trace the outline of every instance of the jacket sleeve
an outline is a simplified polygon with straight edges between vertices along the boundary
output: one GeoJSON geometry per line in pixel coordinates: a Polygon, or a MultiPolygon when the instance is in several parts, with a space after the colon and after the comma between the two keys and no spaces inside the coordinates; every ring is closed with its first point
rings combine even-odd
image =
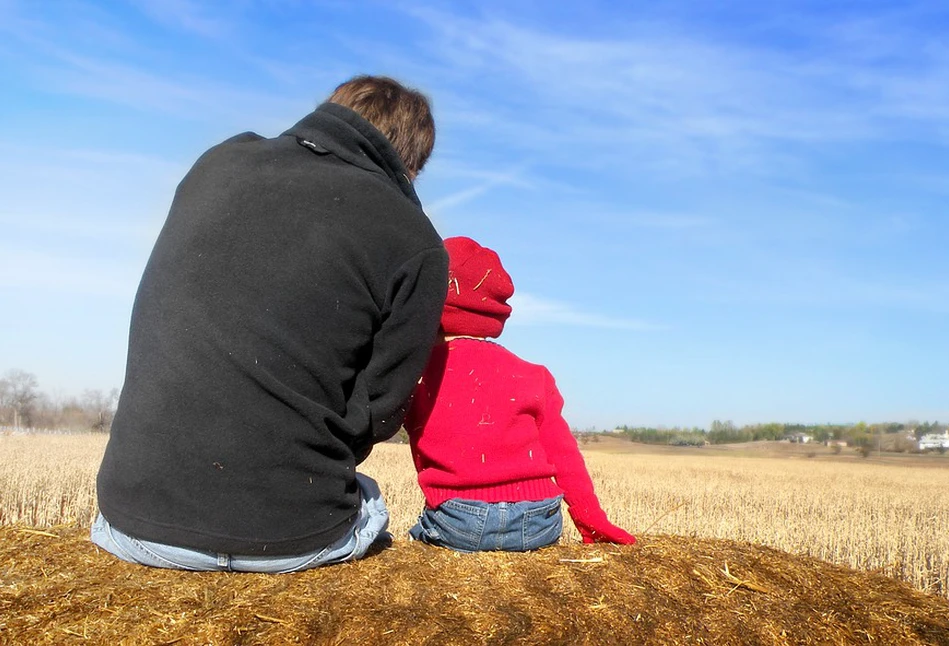
{"type": "Polygon", "coordinates": [[[564,401],[549,371],[545,371],[545,405],[542,419],[538,420],[541,442],[549,460],[555,468],[555,480],[564,493],[564,499],[568,505],[568,512],[585,543],[600,542],[631,544],[635,542],[635,537],[609,521],[596,496],[593,484],[576,441],[562,415],[564,401]]]}
{"type": "Polygon", "coordinates": [[[367,440],[370,445],[387,440],[398,432],[412,393],[423,370],[435,341],[447,291],[448,259],[444,248],[438,247],[418,254],[402,266],[391,284],[387,296],[381,325],[374,337],[371,357],[365,372],[368,397],[370,436],[367,440]]]}

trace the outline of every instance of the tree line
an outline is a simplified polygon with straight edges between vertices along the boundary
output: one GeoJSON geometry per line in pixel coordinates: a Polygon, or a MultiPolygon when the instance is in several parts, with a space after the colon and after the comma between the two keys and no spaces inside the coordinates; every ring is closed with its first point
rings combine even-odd
{"type": "Polygon", "coordinates": [[[120,392],[114,388],[108,394],[100,390],[87,389],[80,396],[55,399],[40,391],[37,377],[32,373],[18,369],[10,369],[0,379],[0,427],[16,431],[23,430],[87,431],[109,432],[120,392]]]}
{"type": "Polygon", "coordinates": [[[927,434],[944,432],[948,426],[937,421],[929,422],[909,421],[905,423],[889,422],[879,423],[829,424],[769,423],[750,424],[739,427],[730,421],[714,420],[709,429],[676,427],[666,428],[619,426],[616,430],[631,441],[650,444],[660,444],[686,446],[701,446],[705,444],[721,444],[740,443],[764,440],[779,440],[806,437],[811,441],[821,443],[839,442],[859,448],[880,448],[885,442],[886,450],[908,451],[915,448],[915,442],[927,434]]]}
{"type": "MultiPolygon", "coordinates": [[[[796,434],[806,435],[816,442],[843,442],[858,448],[879,448],[886,439],[887,450],[912,450],[910,435],[917,441],[925,435],[947,431],[947,425],[937,422],[921,422],[914,420],[903,423],[888,422],[884,423],[829,424],[765,423],[737,426],[731,421],[714,420],[709,429],[694,427],[652,427],[620,426],[615,430],[631,441],[650,444],[693,446],[785,439],[796,434]]],[[[36,429],[51,430],[109,432],[120,391],[114,387],[108,394],[100,390],[86,389],[80,396],[55,399],[41,392],[36,375],[20,369],[11,369],[0,380],[0,428],[19,430],[36,429]]]]}

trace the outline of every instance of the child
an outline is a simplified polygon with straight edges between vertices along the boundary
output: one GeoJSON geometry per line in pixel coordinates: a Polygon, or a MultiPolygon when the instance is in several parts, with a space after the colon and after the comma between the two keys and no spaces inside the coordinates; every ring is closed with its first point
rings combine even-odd
{"type": "Polygon", "coordinates": [[[563,400],[547,368],[528,363],[488,338],[499,336],[512,309],[506,302],[515,289],[497,254],[467,237],[445,239],[449,260],[448,294],[441,321],[444,342],[436,345],[414,395],[405,423],[426,506],[409,535],[417,540],[466,552],[495,550],[526,551],[557,543],[562,531],[561,499],[567,501],[569,512],[585,543],[602,542],[633,544],[635,537],[609,522],[598,501],[577,444],[561,414],[563,400]]]}

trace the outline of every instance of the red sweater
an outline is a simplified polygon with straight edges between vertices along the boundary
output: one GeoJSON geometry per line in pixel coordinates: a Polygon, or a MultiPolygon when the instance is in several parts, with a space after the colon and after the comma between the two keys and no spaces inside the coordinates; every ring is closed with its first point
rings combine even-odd
{"type": "Polygon", "coordinates": [[[420,485],[428,506],[435,508],[450,497],[492,502],[537,501],[563,494],[571,515],[586,539],[634,542],[633,536],[610,524],[599,504],[578,446],[562,416],[563,400],[548,369],[529,363],[492,341],[458,338],[436,346],[416,390],[405,421],[420,485]]]}

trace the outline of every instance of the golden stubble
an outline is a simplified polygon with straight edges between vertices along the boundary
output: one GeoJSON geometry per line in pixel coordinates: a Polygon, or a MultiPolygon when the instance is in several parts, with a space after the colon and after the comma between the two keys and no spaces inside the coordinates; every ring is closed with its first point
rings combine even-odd
{"type": "MultiPolygon", "coordinates": [[[[949,468],[927,468],[905,465],[742,456],[637,452],[614,453],[586,449],[584,454],[599,497],[611,520],[636,534],[720,538],[773,547],[788,552],[807,555],[856,569],[876,571],[908,582],[917,588],[949,597],[949,468]]],[[[0,525],[19,524],[41,529],[66,524],[89,525],[95,516],[95,476],[108,437],[102,435],[0,436],[0,525]]],[[[402,539],[423,505],[407,445],[378,445],[360,469],[379,481],[391,513],[390,531],[402,539]]],[[[566,516],[563,543],[581,540],[566,516]]]]}

